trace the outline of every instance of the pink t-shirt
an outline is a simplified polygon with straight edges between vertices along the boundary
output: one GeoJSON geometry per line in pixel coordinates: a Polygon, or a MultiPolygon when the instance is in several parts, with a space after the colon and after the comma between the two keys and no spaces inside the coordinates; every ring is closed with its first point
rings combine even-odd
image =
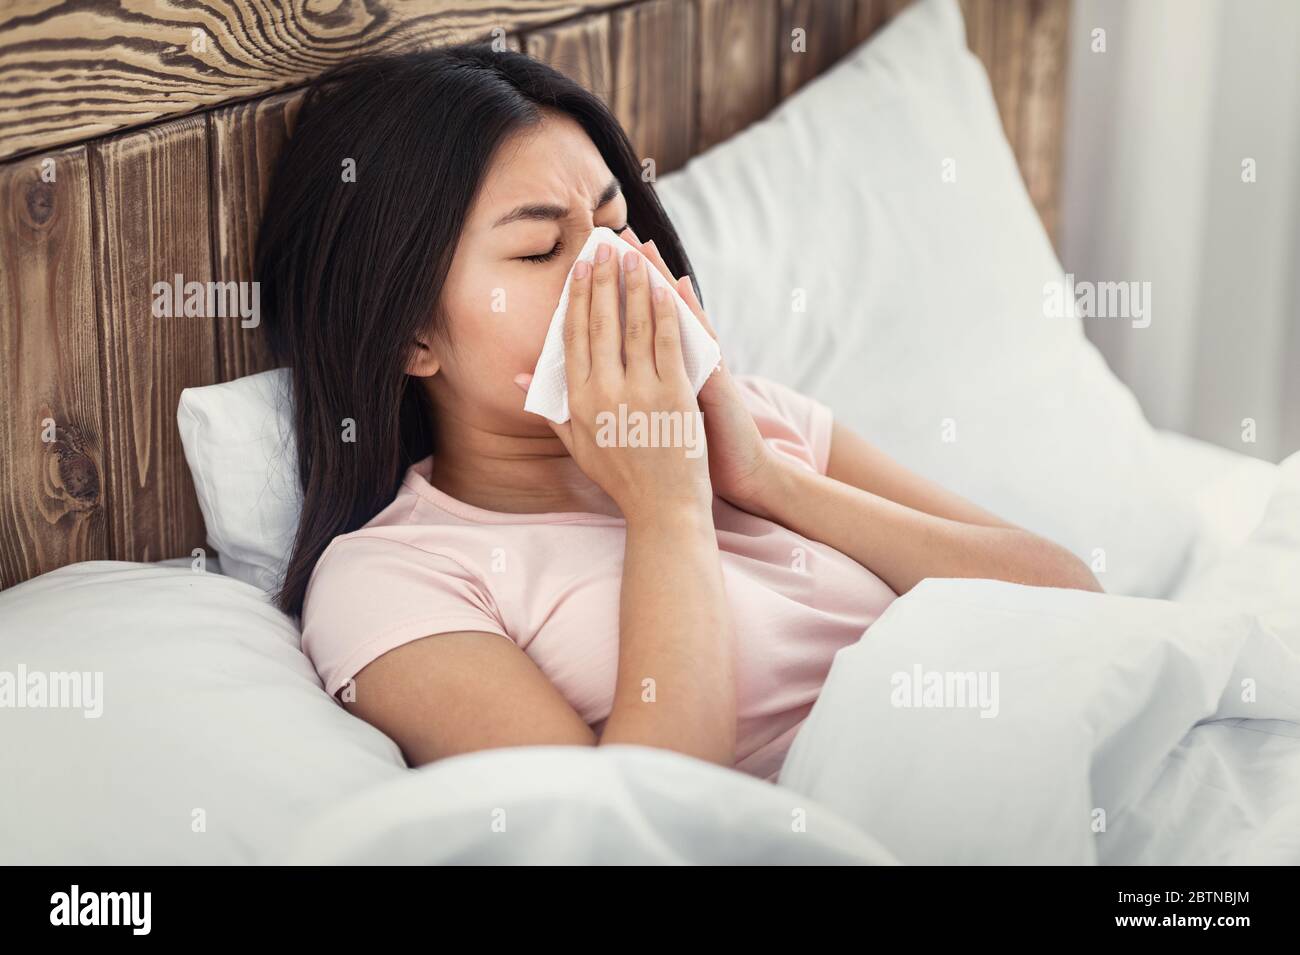
{"type": "MultiPolygon", "coordinates": [[[[316,565],[305,599],[302,646],[332,696],[369,662],[406,642],[443,632],[478,631],[499,634],[521,647],[597,734],[611,711],[617,672],[620,594],[626,528],[623,519],[582,512],[517,514],[488,511],[456,500],[430,484],[432,457],[410,467],[393,502],[361,529],[335,538],[316,565]]],[[[818,696],[836,651],[857,641],[896,596],[886,584],[847,555],[715,498],[713,511],[725,587],[737,641],[738,770],[775,782],[790,743],[818,696]]],[[[761,433],[772,448],[804,466],[826,473],[833,418],[829,407],[771,380],[738,375],[736,380],[761,433]]]]}

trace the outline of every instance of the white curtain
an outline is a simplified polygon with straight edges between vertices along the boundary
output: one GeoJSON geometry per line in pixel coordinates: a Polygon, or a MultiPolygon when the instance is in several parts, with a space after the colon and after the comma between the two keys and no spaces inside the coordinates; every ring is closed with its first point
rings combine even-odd
{"type": "Polygon", "coordinates": [[[1109,318],[1083,318],[1087,333],[1135,393],[1152,423],[1274,461],[1300,448],[1300,0],[1073,0],[1060,247],[1063,266],[1081,282],[1151,282],[1151,324],[1145,328],[1109,318]]]}

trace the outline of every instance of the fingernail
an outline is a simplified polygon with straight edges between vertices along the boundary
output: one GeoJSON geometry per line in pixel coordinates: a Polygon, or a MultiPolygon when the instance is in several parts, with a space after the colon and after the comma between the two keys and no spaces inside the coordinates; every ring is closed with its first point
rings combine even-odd
{"type": "Polygon", "coordinates": [[[626,272],[631,272],[635,270],[638,264],[640,257],[635,251],[629,250],[624,253],[623,262],[623,267],[626,272]]]}
{"type": "Polygon", "coordinates": [[[589,262],[585,260],[580,260],[575,266],[574,273],[574,277],[580,280],[585,279],[588,275],[591,267],[589,262]]]}
{"type": "Polygon", "coordinates": [[[658,303],[662,303],[667,295],[667,289],[661,286],[656,286],[653,290],[652,294],[655,302],[658,303]]]}
{"type": "Polygon", "coordinates": [[[609,258],[611,250],[607,243],[600,243],[598,246],[595,257],[596,263],[603,263],[609,258]]]}

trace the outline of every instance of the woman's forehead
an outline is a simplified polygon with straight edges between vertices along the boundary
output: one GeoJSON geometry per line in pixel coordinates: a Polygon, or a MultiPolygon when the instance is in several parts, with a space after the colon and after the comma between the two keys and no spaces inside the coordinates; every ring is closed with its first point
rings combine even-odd
{"type": "Polygon", "coordinates": [[[553,204],[567,207],[577,200],[587,207],[600,196],[613,176],[602,157],[581,126],[568,117],[548,115],[544,120],[512,135],[497,152],[487,172],[475,204],[474,218],[489,219],[488,227],[519,206],[533,204],[553,204]]]}

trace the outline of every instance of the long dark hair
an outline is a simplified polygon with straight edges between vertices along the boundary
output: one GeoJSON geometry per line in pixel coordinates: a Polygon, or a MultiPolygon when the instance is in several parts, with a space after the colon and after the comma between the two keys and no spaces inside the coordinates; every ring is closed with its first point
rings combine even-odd
{"type": "Polygon", "coordinates": [[[360,528],[394,498],[406,467],[433,452],[435,435],[419,387],[404,372],[418,333],[430,331],[446,340],[438,305],[462,227],[496,147],[513,131],[542,120],[541,108],[563,112],[582,126],[623,188],[630,223],[642,241],[654,239],[672,273],[692,275],[687,257],[623,129],[599,98],[550,67],[519,53],[493,50],[489,44],[465,44],[352,61],[325,74],[309,89],[273,178],[257,243],[255,269],[270,344],[278,363],[291,368],[294,429],[303,499],[300,522],[277,604],[288,613],[300,614],[310,576],[322,552],[336,536],[360,528]],[[344,419],[355,421],[352,440],[344,440],[344,419]]]}

